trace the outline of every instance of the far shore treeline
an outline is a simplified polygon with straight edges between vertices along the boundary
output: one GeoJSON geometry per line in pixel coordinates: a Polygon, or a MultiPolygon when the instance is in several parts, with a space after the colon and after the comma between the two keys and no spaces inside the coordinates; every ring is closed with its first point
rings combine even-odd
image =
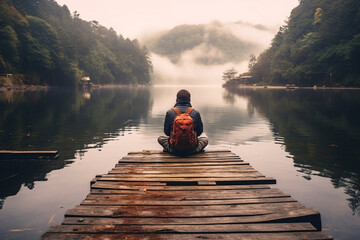
{"type": "Polygon", "coordinates": [[[299,0],[299,5],[292,12],[287,22],[280,29],[272,41],[271,46],[258,57],[252,56],[249,64],[250,72],[245,75],[251,75],[253,79],[253,83],[260,83],[268,85],[274,85],[295,84],[299,86],[346,86],[344,87],[360,86],[360,0],[299,0]]]}
{"type": "Polygon", "coordinates": [[[5,84],[1,82],[7,77],[16,80],[16,84],[70,86],[78,84],[82,77],[90,77],[92,82],[96,84],[146,84],[150,82],[150,74],[152,70],[152,66],[147,49],[136,40],[131,40],[116,33],[112,28],[108,29],[101,25],[96,21],[89,22],[82,20],[77,12],[71,14],[67,6],[60,6],[53,0],[26,1],[22,0],[0,0],[0,72],[1,76],[0,86],[5,84]]]}

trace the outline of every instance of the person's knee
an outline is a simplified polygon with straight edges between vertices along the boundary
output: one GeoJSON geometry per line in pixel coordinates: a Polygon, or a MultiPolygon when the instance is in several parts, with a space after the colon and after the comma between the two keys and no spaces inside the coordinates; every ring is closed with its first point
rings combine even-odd
{"type": "Polygon", "coordinates": [[[170,151],[169,144],[169,137],[164,136],[160,136],[159,138],[158,136],[158,143],[163,147],[165,151],[170,151]]]}
{"type": "Polygon", "coordinates": [[[199,137],[198,139],[199,143],[201,143],[203,145],[207,146],[209,141],[208,142],[208,138],[206,137],[199,137]]]}
{"type": "Polygon", "coordinates": [[[168,137],[163,136],[159,136],[158,138],[158,142],[161,144],[168,141],[168,137]]]}

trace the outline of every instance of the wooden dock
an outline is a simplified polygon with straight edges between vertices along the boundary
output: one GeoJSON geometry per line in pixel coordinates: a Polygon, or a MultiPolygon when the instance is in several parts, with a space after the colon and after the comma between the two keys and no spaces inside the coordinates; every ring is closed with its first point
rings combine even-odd
{"type": "Polygon", "coordinates": [[[275,179],[264,176],[232,152],[224,150],[210,151],[187,157],[178,157],[158,151],[133,152],[122,158],[116,166],[106,174],[97,176],[91,183],[91,192],[81,204],[66,212],[64,221],[61,225],[53,226],[41,237],[42,240],[55,239],[162,239],[267,239],[332,239],[332,237],[321,231],[321,221],[319,212],[314,209],[307,208],[285,193],[268,185],[277,183],[275,179]]]}
{"type": "Polygon", "coordinates": [[[4,150],[0,150],[0,160],[4,160],[23,159],[21,160],[28,159],[57,159],[59,154],[59,152],[57,151],[22,151],[4,150]]]}

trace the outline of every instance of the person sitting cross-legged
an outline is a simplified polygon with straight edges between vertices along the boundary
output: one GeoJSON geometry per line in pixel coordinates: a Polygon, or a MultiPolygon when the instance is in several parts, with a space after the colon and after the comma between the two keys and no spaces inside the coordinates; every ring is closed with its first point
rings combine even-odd
{"type": "Polygon", "coordinates": [[[177,93],[175,106],[171,109],[167,111],[164,124],[164,132],[167,136],[160,136],[158,139],[159,144],[163,147],[164,151],[178,155],[188,155],[197,153],[203,151],[208,144],[208,137],[199,137],[203,132],[203,125],[200,114],[198,111],[193,108],[190,102],[190,92],[184,89],[182,89],[177,93]]]}

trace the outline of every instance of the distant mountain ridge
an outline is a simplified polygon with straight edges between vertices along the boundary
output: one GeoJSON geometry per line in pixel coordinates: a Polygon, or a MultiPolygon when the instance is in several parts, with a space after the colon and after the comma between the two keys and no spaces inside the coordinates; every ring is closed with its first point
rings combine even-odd
{"type": "MultiPolygon", "coordinates": [[[[182,55],[187,53],[194,56],[196,63],[207,65],[223,64],[229,62],[238,63],[248,59],[250,54],[258,51],[261,46],[257,43],[245,38],[241,39],[229,28],[227,24],[216,21],[208,24],[190,25],[179,25],[170,30],[159,33],[145,40],[144,43],[150,51],[159,55],[167,57],[175,64],[181,60],[182,55]]],[[[252,25],[240,22],[236,23],[231,23],[232,27],[246,26],[258,31],[269,32],[270,30],[264,26],[260,25],[252,25]]]]}

